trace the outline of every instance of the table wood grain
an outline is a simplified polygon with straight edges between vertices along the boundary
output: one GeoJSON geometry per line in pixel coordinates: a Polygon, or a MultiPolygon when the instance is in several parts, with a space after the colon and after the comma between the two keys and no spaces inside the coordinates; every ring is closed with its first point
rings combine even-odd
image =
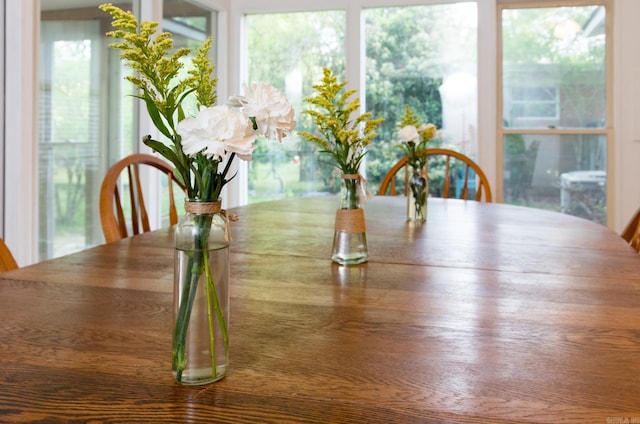
{"type": "Polygon", "coordinates": [[[370,261],[364,265],[343,267],[329,261],[337,198],[295,199],[255,204],[232,210],[240,219],[232,224],[232,266],[230,369],[225,379],[209,386],[187,387],[174,383],[171,373],[172,278],[173,254],[170,230],[164,229],[0,274],[0,422],[161,423],[165,422],[214,423],[591,423],[640,422],[640,257],[617,234],[597,224],[563,214],[498,204],[430,199],[426,224],[405,223],[403,198],[374,197],[365,206],[370,261]]]}

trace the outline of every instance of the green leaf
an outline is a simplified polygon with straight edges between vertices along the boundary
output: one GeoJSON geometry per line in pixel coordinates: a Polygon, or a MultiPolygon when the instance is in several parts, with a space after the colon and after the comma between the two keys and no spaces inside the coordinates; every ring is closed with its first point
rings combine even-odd
{"type": "Polygon", "coordinates": [[[143,143],[172,163],[173,163],[176,169],[181,170],[182,166],[180,159],[176,153],[169,147],[165,144],[156,140],[153,140],[150,135],[146,135],[148,136],[143,137],[143,143]]]}
{"type": "Polygon", "coordinates": [[[165,125],[161,115],[153,99],[149,95],[145,90],[144,95],[144,100],[147,107],[147,110],[153,122],[156,127],[162,134],[171,139],[173,138],[173,135],[165,125]]]}

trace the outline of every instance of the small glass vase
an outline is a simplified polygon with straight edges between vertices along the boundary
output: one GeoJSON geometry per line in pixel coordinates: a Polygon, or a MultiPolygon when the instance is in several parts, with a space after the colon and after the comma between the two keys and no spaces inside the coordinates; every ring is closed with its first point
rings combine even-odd
{"type": "Polygon", "coordinates": [[[412,168],[412,173],[409,179],[409,191],[407,194],[407,221],[414,222],[425,222],[427,218],[427,214],[428,182],[426,172],[418,169],[412,168]]]}
{"type": "Polygon", "coordinates": [[[341,191],[341,204],[336,213],[334,232],[334,236],[331,260],[342,265],[360,264],[368,261],[368,250],[366,238],[366,228],[364,212],[360,205],[360,195],[359,190],[360,180],[360,176],[356,174],[347,174],[342,176],[341,191]]]}
{"type": "Polygon", "coordinates": [[[192,385],[206,384],[222,379],[227,371],[229,352],[228,325],[229,315],[229,250],[228,221],[226,216],[221,210],[221,202],[185,201],[186,214],[182,216],[175,229],[174,298],[174,318],[172,370],[175,380],[181,384],[192,385]]]}

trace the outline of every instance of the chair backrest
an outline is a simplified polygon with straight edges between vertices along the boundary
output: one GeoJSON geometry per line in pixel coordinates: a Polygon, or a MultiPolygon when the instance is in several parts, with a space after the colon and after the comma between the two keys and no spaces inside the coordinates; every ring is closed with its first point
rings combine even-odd
{"type": "Polygon", "coordinates": [[[18,268],[18,265],[15,259],[10,250],[6,244],[3,239],[0,238],[0,272],[3,272],[18,268]]]}
{"type": "Polygon", "coordinates": [[[640,209],[638,209],[623,231],[621,237],[626,241],[638,252],[640,252],[640,209]]]}
{"type": "MultiPolygon", "coordinates": [[[[428,169],[435,162],[431,158],[439,157],[444,158],[444,173],[441,187],[433,187],[434,181],[430,180],[430,194],[437,193],[438,197],[449,198],[452,193],[457,197],[468,200],[475,184],[475,196],[474,200],[481,201],[484,193],[484,201],[491,202],[492,198],[491,190],[487,177],[479,166],[467,156],[454,150],[442,148],[427,148],[428,169]]],[[[407,157],[405,156],[398,161],[387,173],[381,182],[378,193],[380,195],[397,195],[396,182],[396,174],[404,169],[404,185],[403,190],[400,194],[406,194],[408,190],[408,180],[409,174],[407,157]]]]}
{"type": "MultiPolygon", "coordinates": [[[[148,165],[158,170],[166,175],[168,179],[169,197],[169,215],[170,225],[177,224],[178,217],[173,190],[173,182],[177,183],[184,191],[184,187],[175,177],[173,168],[166,162],[160,158],[149,154],[133,154],[122,159],[113,165],[107,172],[103,180],[100,193],[100,216],[103,233],[107,242],[115,241],[129,236],[128,226],[123,207],[123,201],[119,189],[119,182],[121,175],[127,174],[130,206],[130,227],[133,235],[150,231],[149,219],[144,198],[140,177],[140,165],[148,165]]],[[[122,188],[126,187],[123,180],[122,188]]]]}

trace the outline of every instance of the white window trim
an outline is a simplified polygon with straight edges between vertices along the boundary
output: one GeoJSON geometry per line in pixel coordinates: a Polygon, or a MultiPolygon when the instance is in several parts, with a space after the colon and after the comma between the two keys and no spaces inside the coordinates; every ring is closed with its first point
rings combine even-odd
{"type": "MultiPolygon", "coordinates": [[[[5,165],[4,132],[0,137],[0,181],[2,182],[0,185],[0,217],[4,217],[5,211],[5,194],[4,182],[6,178],[5,165]]],[[[0,7],[0,81],[5,82],[5,22],[5,4],[1,2],[0,7]]],[[[5,104],[3,100],[0,104],[0,128],[4,128],[5,104]]],[[[0,235],[4,240],[5,236],[5,232],[4,220],[0,220],[0,235]]],[[[4,82],[0,86],[0,99],[5,99],[5,95],[4,82]]]]}
{"type": "Polygon", "coordinates": [[[6,49],[5,68],[5,139],[5,207],[4,212],[5,240],[20,266],[30,264],[37,256],[37,187],[38,183],[37,174],[37,94],[38,90],[37,61],[39,34],[38,22],[39,6],[36,1],[15,1],[5,0],[5,44],[16,48],[6,49]]]}

